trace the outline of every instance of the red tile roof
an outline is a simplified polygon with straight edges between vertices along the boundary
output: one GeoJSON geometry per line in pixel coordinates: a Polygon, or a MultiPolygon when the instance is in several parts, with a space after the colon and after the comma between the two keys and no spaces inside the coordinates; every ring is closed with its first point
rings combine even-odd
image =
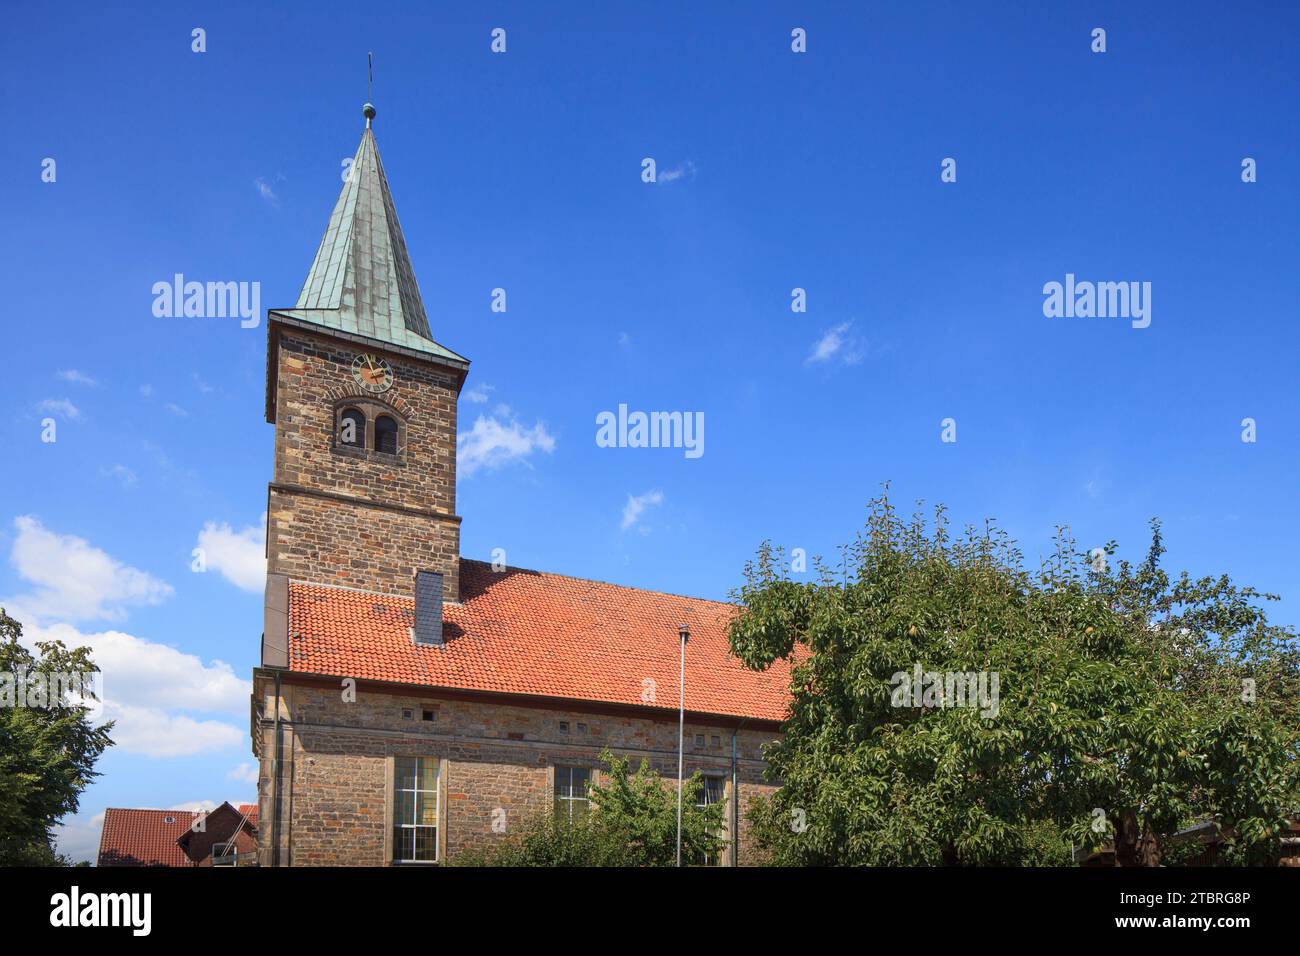
{"type": "Polygon", "coordinates": [[[248,823],[256,826],[258,819],[258,805],[254,803],[250,804],[239,804],[236,808],[239,813],[245,817],[248,823]]]}
{"type": "Polygon", "coordinates": [[[98,858],[98,866],[152,866],[183,867],[197,865],[187,857],[177,841],[192,825],[197,814],[191,811],[171,810],[107,808],[105,812],[98,858]]]}
{"type": "Polygon", "coordinates": [[[289,582],[289,665],[291,671],[395,683],[674,709],[678,706],[678,624],[687,624],[691,634],[686,653],[686,709],[693,712],[779,721],[787,715],[790,665],[781,660],[765,672],[751,671],[729,653],[726,630],[737,606],[522,569],[494,572],[486,562],[460,561],[461,604],[444,606],[444,646],[416,646],[410,637],[415,600],[298,581],[289,582]]]}

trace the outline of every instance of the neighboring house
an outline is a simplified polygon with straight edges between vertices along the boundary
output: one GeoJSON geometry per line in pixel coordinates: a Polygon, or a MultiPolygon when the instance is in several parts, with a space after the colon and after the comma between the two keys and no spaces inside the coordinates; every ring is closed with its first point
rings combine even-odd
{"type": "Polygon", "coordinates": [[[295,307],[268,311],[267,420],[275,425],[274,475],[268,493],[266,614],[260,666],[254,671],[252,746],[260,765],[259,859],[262,865],[428,865],[502,838],[533,813],[581,813],[603,747],[675,779],[678,756],[679,625],[689,629],[685,669],[685,770],[708,776],[700,801],[723,802],[729,845],[717,864],[755,862],[744,811],[747,798],[773,789],[763,779],[762,745],[777,736],[789,702],[789,665],[752,673],[729,654],[726,631],[735,606],[460,558],[456,505],[457,404],[470,362],[434,341],[371,129],[374,109],[366,104],[367,127],[295,307]]]}
{"type": "Polygon", "coordinates": [[[109,808],[105,812],[97,866],[185,867],[221,865],[256,865],[257,804],[242,804],[236,807],[227,802],[206,814],[193,811],[109,808]]]}

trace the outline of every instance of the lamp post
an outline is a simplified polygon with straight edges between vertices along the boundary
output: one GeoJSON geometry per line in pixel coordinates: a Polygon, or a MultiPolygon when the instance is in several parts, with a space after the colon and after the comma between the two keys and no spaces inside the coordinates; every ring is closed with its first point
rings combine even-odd
{"type": "Polygon", "coordinates": [[[689,629],[682,623],[679,627],[680,649],[679,680],[679,721],[677,802],[676,866],[681,867],[681,836],[682,802],[683,759],[684,737],[684,660],[686,644],[689,639],[689,629]]]}

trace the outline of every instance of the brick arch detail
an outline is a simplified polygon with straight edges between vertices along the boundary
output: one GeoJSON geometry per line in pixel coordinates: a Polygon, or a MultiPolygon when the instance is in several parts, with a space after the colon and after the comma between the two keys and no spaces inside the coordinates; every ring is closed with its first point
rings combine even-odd
{"type": "Polygon", "coordinates": [[[416,408],[400,395],[394,394],[392,390],[384,393],[371,393],[350,381],[343,385],[332,385],[325,391],[324,398],[336,410],[339,404],[348,401],[368,402],[387,407],[408,422],[416,417],[416,408]]]}

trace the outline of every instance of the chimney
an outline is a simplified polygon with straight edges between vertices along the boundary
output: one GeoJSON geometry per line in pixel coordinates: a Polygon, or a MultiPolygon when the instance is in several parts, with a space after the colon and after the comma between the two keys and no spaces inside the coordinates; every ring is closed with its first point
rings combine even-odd
{"type": "Polygon", "coordinates": [[[441,646],[443,642],[443,611],[444,589],[443,575],[439,572],[421,570],[416,572],[415,589],[415,624],[411,634],[416,645],[428,645],[441,646]]]}

